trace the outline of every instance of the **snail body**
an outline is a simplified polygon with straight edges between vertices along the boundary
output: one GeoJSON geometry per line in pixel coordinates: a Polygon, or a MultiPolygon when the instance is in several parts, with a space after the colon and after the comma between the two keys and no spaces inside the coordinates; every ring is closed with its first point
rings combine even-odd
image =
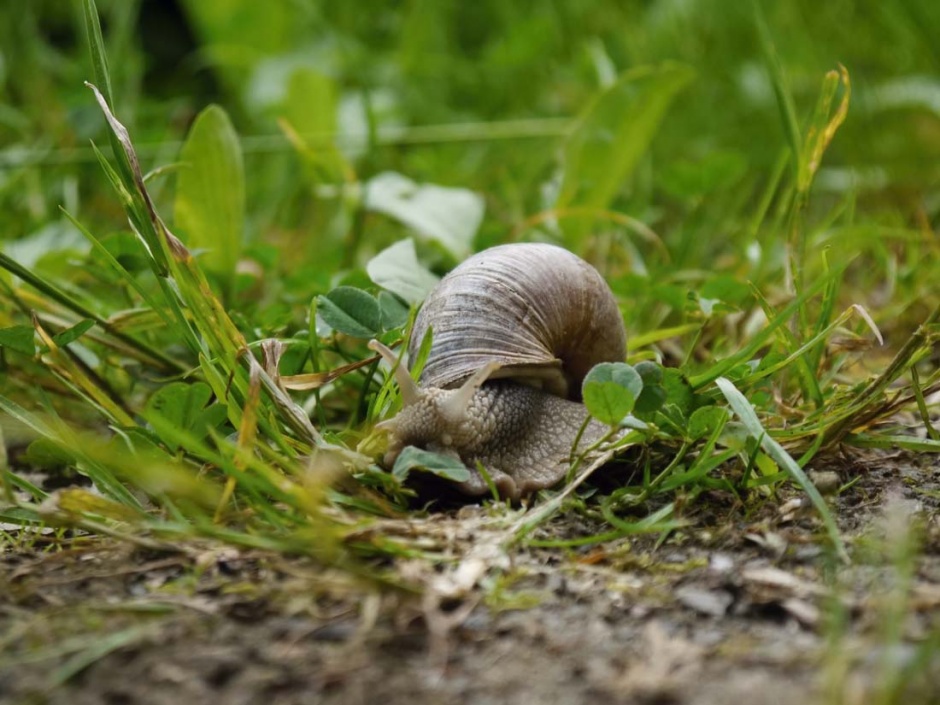
{"type": "MultiPolygon", "coordinates": [[[[512,244],[491,248],[471,257],[448,274],[428,296],[414,323],[408,358],[413,361],[429,328],[432,336],[431,349],[417,383],[399,366],[395,374],[405,403],[399,415],[379,425],[391,434],[385,464],[391,464],[404,446],[412,445],[458,457],[471,472],[471,479],[459,485],[461,490],[472,495],[484,494],[489,488],[476,466],[483,465],[502,496],[514,499],[553,485],[565,476],[573,450],[582,450],[606,435],[609,428],[591,419],[580,399],[582,379],[596,363],[623,361],[626,355],[626,336],[616,300],[603,278],[591,265],[563,248],[545,244],[512,244]]],[[[396,355],[375,340],[369,345],[394,365],[396,355]]]]}

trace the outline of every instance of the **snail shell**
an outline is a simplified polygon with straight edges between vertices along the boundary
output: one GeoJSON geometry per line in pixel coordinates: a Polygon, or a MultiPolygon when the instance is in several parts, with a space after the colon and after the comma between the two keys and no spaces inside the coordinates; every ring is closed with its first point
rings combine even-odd
{"type": "MultiPolygon", "coordinates": [[[[511,244],[491,248],[473,256],[444,277],[428,297],[417,317],[409,346],[409,358],[413,361],[428,329],[432,331],[432,346],[417,385],[403,369],[396,370],[405,405],[398,416],[379,425],[391,434],[386,464],[391,464],[406,444],[459,456],[473,476],[459,487],[468,494],[484,494],[488,487],[476,466],[482,464],[503,496],[514,499],[557,483],[566,473],[576,438],[589,414],[579,401],[582,379],[596,363],[622,361],[626,355],[626,337],[620,312],[609,286],[591,265],[563,248],[545,244],[511,244]]],[[[602,438],[609,428],[590,419],[579,441],[578,451],[602,438]]],[[[396,355],[375,340],[370,345],[394,365],[396,355]]]]}
{"type": "Polygon", "coordinates": [[[544,388],[558,396],[579,400],[582,379],[597,362],[623,361],[626,355],[626,336],[617,303],[607,283],[591,265],[565,249],[553,245],[532,243],[497,246],[471,257],[448,274],[428,296],[416,320],[408,350],[413,360],[429,327],[433,332],[433,344],[418,384],[452,389],[490,362],[500,365],[489,378],[510,378],[544,388]]]}

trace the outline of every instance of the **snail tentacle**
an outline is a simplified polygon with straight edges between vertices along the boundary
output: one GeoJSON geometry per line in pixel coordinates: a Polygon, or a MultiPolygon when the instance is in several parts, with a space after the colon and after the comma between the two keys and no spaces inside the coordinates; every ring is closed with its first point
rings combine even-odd
{"type": "Polygon", "coordinates": [[[401,393],[404,405],[409,406],[417,402],[420,395],[420,390],[417,384],[411,377],[408,371],[392,350],[376,339],[372,339],[368,344],[369,349],[377,353],[390,365],[401,393]]]}

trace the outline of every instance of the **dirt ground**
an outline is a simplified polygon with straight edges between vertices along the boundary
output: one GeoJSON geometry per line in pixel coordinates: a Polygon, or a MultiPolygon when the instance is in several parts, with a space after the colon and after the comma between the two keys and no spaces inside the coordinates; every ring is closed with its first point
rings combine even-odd
{"type": "MultiPolygon", "coordinates": [[[[422,591],[375,584],[309,561],[208,545],[181,552],[147,549],[75,536],[65,550],[47,551],[39,539],[27,550],[6,546],[0,562],[0,703],[67,705],[370,703],[629,703],[690,705],[844,703],[940,703],[940,467],[933,457],[884,453],[833,461],[818,482],[857,482],[830,500],[854,560],[841,565],[819,546],[820,525],[797,495],[772,498],[748,513],[729,495],[702,496],[682,514],[690,523],[660,544],[654,535],[577,548],[528,548],[501,552],[492,538],[516,510],[472,505],[416,520],[381,523],[371,531],[409,539],[415,547],[439,557],[437,571],[417,555],[382,566],[403,585],[422,585],[422,591]]],[[[550,519],[535,538],[570,538],[600,530],[575,515],[550,519]]]]}

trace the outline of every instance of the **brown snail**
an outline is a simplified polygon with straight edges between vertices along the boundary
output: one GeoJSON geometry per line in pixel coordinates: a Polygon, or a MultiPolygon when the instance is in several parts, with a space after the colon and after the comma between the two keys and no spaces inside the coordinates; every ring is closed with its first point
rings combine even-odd
{"type": "MultiPolygon", "coordinates": [[[[432,347],[417,383],[397,363],[395,354],[376,340],[370,343],[394,368],[405,406],[397,416],[379,425],[391,434],[385,462],[390,465],[406,445],[458,456],[471,473],[471,479],[459,485],[461,490],[474,496],[487,492],[487,485],[476,465],[482,463],[502,496],[514,499],[555,484],[565,476],[577,436],[589,413],[580,400],[582,379],[596,363],[623,361],[626,355],[626,336],[620,312],[609,286],[591,265],[563,248],[545,244],[511,244],[491,248],[471,257],[448,274],[428,296],[415,321],[408,352],[413,361],[428,329],[432,331],[432,347]]],[[[580,450],[602,438],[609,427],[591,419],[577,443],[580,450]]]]}

